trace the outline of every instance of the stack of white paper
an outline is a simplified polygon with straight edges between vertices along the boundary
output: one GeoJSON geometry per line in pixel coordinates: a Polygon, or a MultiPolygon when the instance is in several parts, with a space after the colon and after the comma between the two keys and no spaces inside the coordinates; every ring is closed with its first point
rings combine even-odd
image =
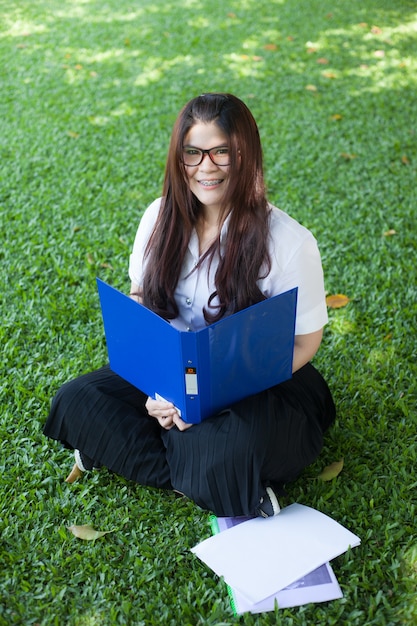
{"type": "MultiPolygon", "coordinates": [[[[297,503],[283,509],[278,516],[265,519],[261,518],[254,518],[234,526],[205,540],[191,550],[229,585],[240,600],[240,604],[249,607],[261,604],[269,599],[269,605],[279,591],[283,590],[329,561],[347,550],[360,544],[360,538],[327,516],[309,507],[297,503]]],[[[258,606],[252,611],[270,610],[258,606]]],[[[328,571],[331,578],[331,567],[328,571]]]]}
{"type": "Polygon", "coordinates": [[[324,602],[344,597],[330,564],[326,563],[309,574],[303,577],[282,590],[278,591],[273,595],[257,603],[252,603],[244,596],[228,586],[232,608],[235,614],[242,614],[246,612],[259,613],[273,611],[276,603],[279,608],[288,608],[310,603],[324,602]]]}

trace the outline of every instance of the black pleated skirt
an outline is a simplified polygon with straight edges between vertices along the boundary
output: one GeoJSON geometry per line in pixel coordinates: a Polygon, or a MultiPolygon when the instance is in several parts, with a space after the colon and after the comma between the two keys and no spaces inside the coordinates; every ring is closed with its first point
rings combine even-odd
{"type": "Polygon", "coordinates": [[[97,463],[126,478],[144,485],[180,491],[204,508],[220,516],[252,515],[265,489],[265,482],[284,484],[295,479],[305,467],[315,460],[323,446],[323,433],[335,419],[335,408],[329,388],[320,374],[311,364],[307,364],[293,375],[292,379],[263,392],[236,403],[228,409],[182,432],[175,427],[168,431],[161,428],[156,420],[148,415],[145,406],[147,396],[111,371],[108,366],[75,379],[62,386],[53,400],[50,413],[43,431],[48,437],[61,441],[66,447],[78,449],[97,463]]]}

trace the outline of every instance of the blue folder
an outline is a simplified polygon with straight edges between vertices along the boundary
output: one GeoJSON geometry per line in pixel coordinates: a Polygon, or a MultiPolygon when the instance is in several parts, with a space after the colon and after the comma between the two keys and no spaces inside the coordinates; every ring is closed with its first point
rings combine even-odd
{"type": "Polygon", "coordinates": [[[195,332],[180,331],[158,315],[111,286],[97,278],[110,366],[112,370],[149,396],[165,399],[176,406],[183,420],[189,423],[198,423],[228,407],[235,402],[291,378],[293,354],[297,288],[265,300],[236,313],[195,332]]]}

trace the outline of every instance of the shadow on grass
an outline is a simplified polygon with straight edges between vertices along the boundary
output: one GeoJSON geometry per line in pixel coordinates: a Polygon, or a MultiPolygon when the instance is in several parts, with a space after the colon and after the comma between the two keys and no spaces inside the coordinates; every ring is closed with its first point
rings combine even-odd
{"type": "MultiPolygon", "coordinates": [[[[240,81],[283,79],[293,87],[304,88],[306,76],[313,76],[319,80],[344,79],[347,91],[356,96],[366,91],[401,88],[404,84],[404,69],[417,61],[409,54],[417,21],[416,5],[412,2],[402,2],[400,9],[384,7],[376,0],[365,5],[357,0],[341,10],[331,2],[320,3],[311,1],[302,9],[296,0],[270,2],[246,0],[223,7],[221,3],[211,5],[209,16],[202,12],[200,4],[192,1],[182,3],[142,2],[140,8],[116,9],[98,2],[64,2],[60,7],[51,10],[49,2],[24,2],[4,13],[6,28],[2,38],[14,45],[28,67],[32,55],[38,60],[44,56],[44,74],[62,69],[60,80],[80,88],[82,84],[100,82],[102,87],[114,88],[116,81],[128,81],[132,89],[132,101],[109,113],[116,116],[133,114],[137,108],[134,101],[146,89],[162,91],[172,100],[179,85],[181,93],[187,80],[191,89],[233,86],[235,90],[240,81]],[[309,21],[303,19],[303,12],[309,12],[309,21]]],[[[172,103],[154,101],[163,110],[172,103]]],[[[416,80],[415,74],[406,76],[406,81],[416,80]]]]}

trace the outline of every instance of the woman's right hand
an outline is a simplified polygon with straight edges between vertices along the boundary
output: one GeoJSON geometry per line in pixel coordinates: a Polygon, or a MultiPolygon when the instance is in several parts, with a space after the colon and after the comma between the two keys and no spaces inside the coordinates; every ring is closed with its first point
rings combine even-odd
{"type": "Polygon", "coordinates": [[[193,425],[183,421],[175,407],[172,403],[165,401],[155,400],[148,396],[145,406],[150,416],[156,418],[161,427],[169,431],[174,425],[181,431],[185,431],[193,425]]]}
{"type": "Polygon", "coordinates": [[[145,406],[147,410],[149,415],[156,418],[161,427],[169,431],[175,424],[174,420],[180,417],[172,402],[171,403],[166,401],[156,400],[148,396],[145,406]]]}

